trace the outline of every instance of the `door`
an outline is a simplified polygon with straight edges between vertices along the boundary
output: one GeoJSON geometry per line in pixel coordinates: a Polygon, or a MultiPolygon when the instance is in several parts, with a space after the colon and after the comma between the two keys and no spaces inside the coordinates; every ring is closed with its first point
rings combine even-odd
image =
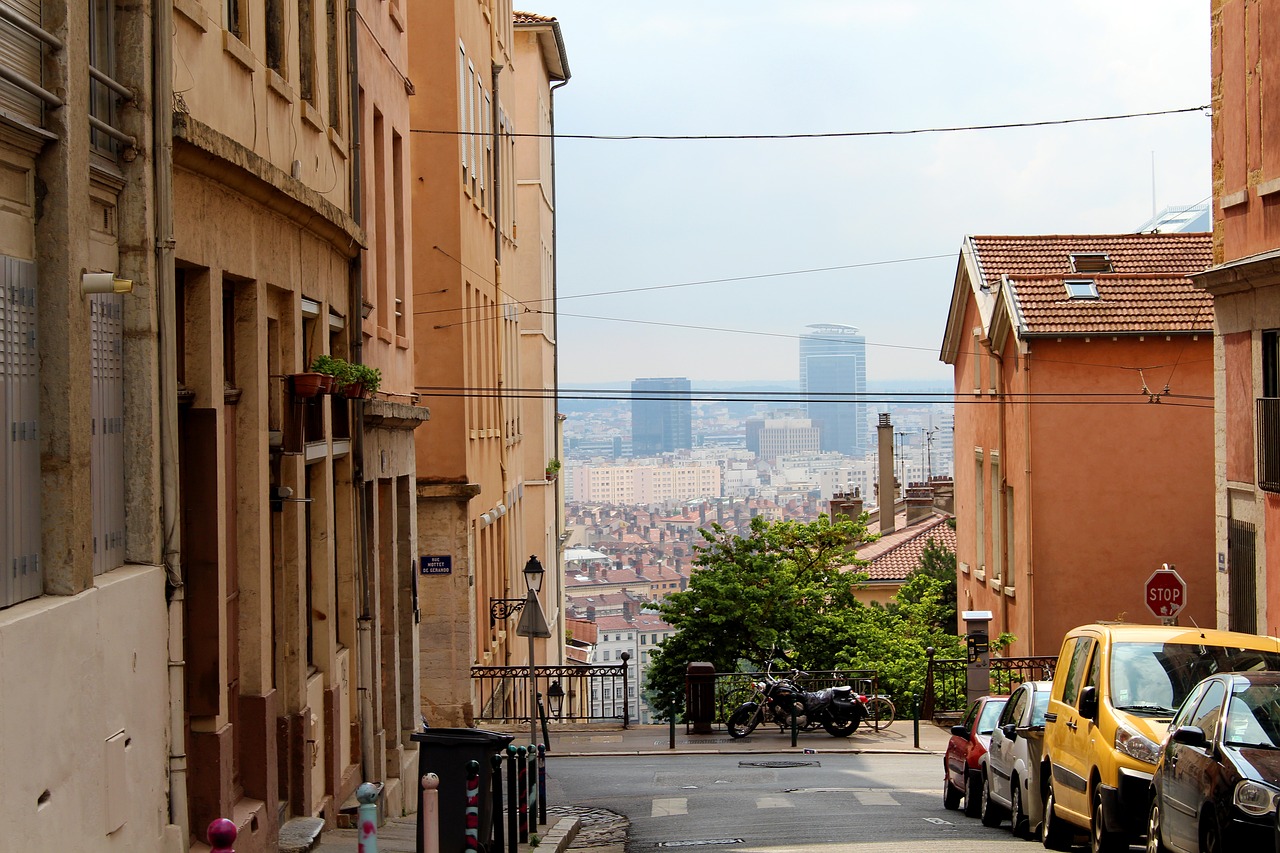
{"type": "Polygon", "coordinates": [[[1027,689],[1021,686],[1013,693],[997,721],[996,726],[992,733],[988,761],[988,775],[992,796],[998,802],[1006,806],[1010,804],[1010,780],[1015,758],[1014,750],[1017,733],[1011,738],[1004,734],[1005,726],[1020,726],[1029,703],[1027,689]]]}
{"type": "Polygon", "coordinates": [[[1050,749],[1052,768],[1052,782],[1056,809],[1069,815],[1073,823],[1088,827],[1090,816],[1090,805],[1088,801],[1088,784],[1090,764],[1090,743],[1094,723],[1079,713],[1079,698],[1090,681],[1096,685],[1098,665],[1094,654],[1097,643],[1094,637],[1082,636],[1076,638],[1059,700],[1051,702],[1051,711],[1058,715],[1051,728],[1053,739],[1050,749]]]}
{"type": "Polygon", "coordinates": [[[1203,695],[1186,721],[1186,725],[1198,727],[1204,732],[1210,744],[1209,749],[1170,741],[1161,778],[1161,793],[1164,806],[1164,835],[1171,845],[1183,849],[1196,849],[1198,842],[1198,821],[1203,791],[1208,789],[1203,782],[1214,772],[1213,747],[1218,735],[1218,726],[1227,692],[1225,684],[1218,680],[1208,681],[1203,695]]]}

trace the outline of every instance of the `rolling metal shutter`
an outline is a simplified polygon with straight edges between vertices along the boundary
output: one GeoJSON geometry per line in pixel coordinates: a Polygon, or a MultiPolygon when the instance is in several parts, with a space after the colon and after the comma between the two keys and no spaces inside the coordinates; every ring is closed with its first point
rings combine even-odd
{"type": "MultiPolygon", "coordinates": [[[[7,21],[0,19],[0,64],[32,82],[42,86],[42,45],[40,41],[15,27],[7,21]]],[[[0,113],[34,126],[42,126],[42,102],[34,96],[19,89],[7,82],[0,80],[0,113]]],[[[39,0],[2,0],[6,5],[18,15],[38,26],[42,24],[39,0]]]]}

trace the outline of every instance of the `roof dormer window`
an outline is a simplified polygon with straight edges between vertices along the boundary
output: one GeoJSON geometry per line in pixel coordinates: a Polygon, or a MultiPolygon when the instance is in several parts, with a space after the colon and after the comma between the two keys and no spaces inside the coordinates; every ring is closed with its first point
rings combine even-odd
{"type": "Polygon", "coordinates": [[[1073,273],[1109,273],[1113,272],[1112,262],[1106,253],[1078,253],[1069,255],[1073,273]]]}
{"type": "Polygon", "coordinates": [[[1066,279],[1064,282],[1067,292],[1068,298],[1074,300],[1095,300],[1099,299],[1099,294],[1097,289],[1096,282],[1092,279],[1066,279]]]}

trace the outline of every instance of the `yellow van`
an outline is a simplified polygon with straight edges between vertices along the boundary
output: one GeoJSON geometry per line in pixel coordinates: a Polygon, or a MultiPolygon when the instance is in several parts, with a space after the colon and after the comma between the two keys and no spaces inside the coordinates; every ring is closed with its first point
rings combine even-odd
{"type": "Polygon", "coordinates": [[[1046,720],[1042,785],[1045,802],[1041,833],[1046,848],[1067,849],[1078,831],[1087,831],[1093,851],[1122,851],[1144,834],[1152,773],[1172,716],[1188,693],[1201,679],[1220,671],[1280,670],[1280,639],[1233,632],[1178,627],[1130,624],[1089,624],[1067,633],[1058,658],[1046,720]]]}

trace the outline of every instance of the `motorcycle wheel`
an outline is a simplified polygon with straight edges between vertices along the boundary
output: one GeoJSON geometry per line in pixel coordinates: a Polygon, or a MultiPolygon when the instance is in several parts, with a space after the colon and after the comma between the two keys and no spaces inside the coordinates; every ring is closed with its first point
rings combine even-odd
{"type": "Polygon", "coordinates": [[[849,737],[858,727],[859,723],[859,719],[855,718],[847,721],[828,720],[822,723],[823,728],[833,737],[849,737]]]}
{"type": "Polygon", "coordinates": [[[762,710],[743,707],[736,710],[731,716],[726,724],[728,732],[731,738],[738,739],[743,738],[751,734],[762,719],[762,710]]]}

